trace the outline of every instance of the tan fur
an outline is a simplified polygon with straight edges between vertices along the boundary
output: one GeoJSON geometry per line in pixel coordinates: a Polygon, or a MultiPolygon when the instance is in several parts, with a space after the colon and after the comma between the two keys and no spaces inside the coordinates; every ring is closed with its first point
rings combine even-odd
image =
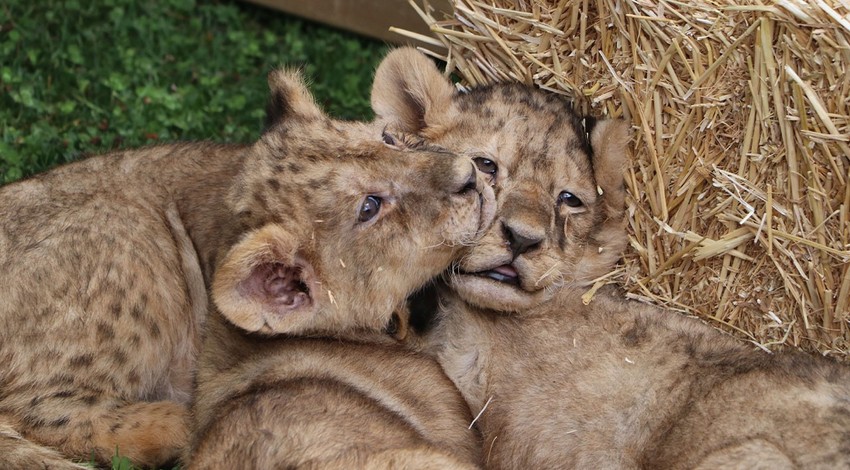
{"type": "Polygon", "coordinates": [[[198,392],[197,417],[198,437],[189,468],[423,468],[474,468],[479,459],[480,443],[477,435],[468,426],[472,418],[462,398],[435,362],[375,337],[366,342],[320,339],[286,339],[244,345],[255,354],[232,367],[216,370],[214,375],[202,375],[198,392]]]}
{"type": "Polygon", "coordinates": [[[70,462],[58,452],[40,445],[32,443],[19,434],[12,426],[0,423],[0,453],[3,457],[3,468],[10,470],[26,470],[34,468],[49,470],[86,470],[90,467],[70,462]]]}
{"type": "Polygon", "coordinates": [[[413,49],[396,49],[382,62],[376,74],[371,100],[379,120],[391,130],[419,135],[427,141],[474,158],[485,158],[495,162],[499,169],[491,182],[496,189],[499,211],[497,220],[479,242],[464,252],[453,273],[451,284],[460,292],[476,292],[475,300],[480,306],[516,310],[528,308],[546,300],[565,283],[584,284],[605,273],[618,257],[625,245],[623,237],[609,238],[609,232],[620,233],[623,225],[622,167],[626,162],[625,147],[629,128],[621,121],[604,121],[597,124],[592,134],[594,157],[589,156],[589,142],[581,121],[572,114],[569,104],[559,97],[516,84],[476,89],[467,94],[456,93],[446,79],[441,76],[432,62],[413,49]],[[520,285],[512,289],[481,274],[505,265],[516,271],[520,285]],[[512,251],[506,232],[509,228],[516,235],[540,242],[533,249],[512,251]],[[563,190],[579,197],[584,203],[583,208],[572,208],[555,201],[563,190]]]}
{"type": "MultiPolygon", "coordinates": [[[[328,313],[327,302],[358,307],[296,323],[262,324],[258,331],[294,333],[306,329],[373,328],[384,325],[396,299],[407,294],[407,283],[423,283],[431,271],[442,269],[459,246],[472,240],[493,209],[486,186],[478,182],[466,189],[474,171],[470,162],[439,150],[405,151],[382,144],[380,130],[364,124],[333,121],[321,113],[296,75],[278,71],[270,76],[273,125],[256,144],[245,146],[200,143],[165,145],[94,157],[0,188],[0,422],[22,439],[0,435],[0,446],[14,447],[15,466],[36,468],[54,448],[69,458],[107,462],[117,449],[139,465],[153,465],[178,457],[188,440],[186,409],[213,270],[240,246],[264,231],[280,232],[302,241],[336,240],[321,252],[309,248],[307,261],[323,268],[320,287],[307,283],[315,297],[313,305],[328,313]],[[358,210],[366,194],[378,194],[386,199],[382,210],[370,224],[356,225],[358,210]],[[397,246],[420,246],[422,251],[411,258],[385,257],[375,250],[377,240],[397,254],[397,246]],[[388,274],[405,270],[413,260],[424,266],[403,282],[388,274]],[[397,230],[415,212],[426,229],[397,230]],[[376,252],[374,271],[359,271],[357,261],[376,252]],[[358,289],[341,289],[352,279],[358,289]],[[363,308],[373,300],[375,309],[363,308]]],[[[286,263],[285,253],[276,250],[265,262],[286,263]]],[[[240,294],[256,294],[249,284],[240,294]]]]}
{"type": "Polygon", "coordinates": [[[432,332],[441,364],[463,393],[474,413],[491,401],[477,423],[483,435],[485,458],[490,468],[661,468],[669,469],[714,468],[782,468],[829,469],[850,467],[850,369],[829,359],[797,353],[771,355],[738,341],[696,320],[639,303],[621,300],[617,292],[601,291],[588,307],[581,304],[581,290],[566,288],[550,301],[517,315],[478,309],[447,293],[439,327],[432,332]]]}
{"type": "Polygon", "coordinates": [[[171,225],[168,212],[174,210],[188,227],[187,212],[195,209],[214,224],[225,223],[210,213],[223,199],[213,191],[236,173],[247,148],[209,144],[177,144],[93,157],[0,189],[0,225],[6,239],[0,278],[0,419],[7,419],[23,437],[80,460],[108,461],[118,449],[138,463],[151,465],[174,458],[188,437],[185,404],[188,400],[199,325],[195,313],[207,300],[192,293],[205,288],[197,284],[198,256],[189,256],[185,231],[171,225]]]}
{"type": "MultiPolygon", "coordinates": [[[[590,305],[583,305],[581,284],[610,268],[625,245],[622,174],[627,136],[623,124],[601,122],[591,132],[593,172],[579,165],[546,161],[564,159],[563,144],[535,145],[544,136],[564,142],[576,138],[576,133],[539,124],[552,109],[532,104],[541,99],[535,92],[510,92],[495,92],[487,99],[477,98],[476,107],[464,113],[458,106],[445,107],[443,116],[423,111],[436,122],[474,119],[475,112],[508,122],[538,120],[538,125],[508,137],[492,132],[489,154],[499,159],[497,224],[478,246],[471,247],[460,269],[496,266],[510,261],[520,276],[521,294],[516,286],[489,279],[464,280],[463,275],[450,277],[441,294],[437,320],[420,340],[437,358],[479,418],[476,422],[484,437],[484,462],[490,468],[662,468],[666,469],[715,468],[850,468],[850,369],[831,360],[799,354],[769,354],[733,339],[693,319],[624,299],[611,287],[600,291],[590,305]],[[588,226],[574,213],[561,227],[567,235],[559,250],[550,249],[560,234],[551,228],[559,210],[546,190],[566,188],[579,195],[595,183],[602,191],[585,213],[606,214],[588,226]],[[540,235],[541,243],[511,261],[508,238],[497,233],[498,222],[540,235]],[[544,297],[536,294],[537,285],[522,278],[536,272],[534,262],[552,263],[557,258],[572,269],[558,269],[559,279],[544,297]]],[[[423,70],[401,65],[392,68],[402,75],[409,69],[421,75],[423,70]]],[[[439,130],[432,135],[442,146],[453,147],[441,141],[439,130]]],[[[393,82],[405,82],[405,77],[393,76],[393,82]]],[[[408,121],[386,118],[391,124],[408,121]]],[[[416,60],[407,52],[404,60],[416,60]]],[[[478,149],[487,145],[482,137],[478,149]]]]}
{"type": "MultiPolygon", "coordinates": [[[[339,156],[333,170],[339,175],[320,188],[303,187],[288,193],[287,205],[298,208],[285,219],[248,231],[226,251],[214,272],[211,295],[216,309],[209,319],[197,376],[192,446],[186,459],[191,468],[237,467],[242,468],[475,468],[480,447],[464,400],[434,361],[399,348],[384,330],[396,308],[414,291],[447,267],[459,250],[473,241],[491,222],[495,205],[492,191],[470,161],[450,154],[411,149],[404,155],[374,151],[339,156]],[[357,225],[344,200],[351,187],[364,187],[364,194],[383,194],[386,206],[378,220],[357,225]]],[[[354,146],[383,147],[376,139],[361,144],[355,135],[331,142],[321,151],[337,155],[354,146]]],[[[282,158],[311,170],[310,158],[301,151],[282,158]]],[[[234,192],[238,208],[243,197],[234,192]]]]}

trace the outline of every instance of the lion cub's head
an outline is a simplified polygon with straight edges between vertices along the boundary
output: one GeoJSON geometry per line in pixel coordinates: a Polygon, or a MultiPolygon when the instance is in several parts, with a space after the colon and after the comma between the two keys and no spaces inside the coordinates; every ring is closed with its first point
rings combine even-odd
{"type": "Polygon", "coordinates": [[[372,103],[381,124],[392,131],[411,133],[427,141],[469,156],[493,186],[497,195],[497,214],[495,222],[479,242],[465,251],[450,276],[450,285],[464,300],[482,307],[505,311],[525,310],[547,300],[558,287],[567,284],[582,285],[610,270],[625,247],[623,172],[625,168],[628,126],[620,120],[607,120],[588,125],[574,114],[569,103],[558,96],[516,84],[477,88],[461,94],[440,74],[432,62],[413,49],[397,49],[386,58],[377,71],[372,94],[372,103]]]}
{"type": "Polygon", "coordinates": [[[363,124],[332,120],[318,108],[297,74],[280,71],[270,74],[271,100],[267,130],[253,148],[227,202],[244,232],[217,263],[212,286],[212,299],[226,319],[246,331],[264,334],[341,331],[351,328],[381,328],[388,321],[394,307],[416,288],[447,267],[461,247],[473,241],[491,221],[494,210],[493,193],[469,158],[459,157],[437,147],[419,144],[406,145],[403,138],[386,133],[382,136],[363,124]]]}

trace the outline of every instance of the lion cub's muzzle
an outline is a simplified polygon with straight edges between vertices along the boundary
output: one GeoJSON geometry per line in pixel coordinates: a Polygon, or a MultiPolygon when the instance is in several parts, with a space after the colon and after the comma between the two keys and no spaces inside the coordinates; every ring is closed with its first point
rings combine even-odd
{"type": "Polygon", "coordinates": [[[492,188],[487,182],[470,159],[463,157],[452,158],[449,178],[444,178],[442,191],[450,191],[449,206],[441,209],[448,212],[450,217],[449,228],[445,234],[445,241],[450,245],[468,245],[477,241],[493,222],[496,210],[495,195],[492,188]]]}
{"type": "Polygon", "coordinates": [[[488,229],[478,243],[468,249],[453,270],[451,285],[466,301],[482,307],[505,311],[515,311],[532,307],[546,298],[548,289],[560,276],[558,259],[552,256],[552,243],[548,229],[552,223],[551,204],[542,198],[536,200],[528,198],[528,191],[515,191],[501,194],[501,207],[495,221],[488,229]]]}

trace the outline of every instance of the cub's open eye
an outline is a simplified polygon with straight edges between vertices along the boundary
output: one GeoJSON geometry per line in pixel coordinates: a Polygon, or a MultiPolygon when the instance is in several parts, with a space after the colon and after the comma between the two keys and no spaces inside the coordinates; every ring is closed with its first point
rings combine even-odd
{"type": "Polygon", "coordinates": [[[358,222],[363,223],[367,222],[375,217],[380,212],[382,201],[383,200],[379,197],[371,195],[366,197],[360,207],[358,218],[358,222]]]}
{"type": "Polygon", "coordinates": [[[480,172],[496,177],[495,176],[498,170],[498,166],[493,160],[483,157],[477,157],[473,159],[473,160],[477,167],[480,172]]]}
{"type": "Polygon", "coordinates": [[[568,191],[564,191],[559,194],[558,198],[558,202],[566,204],[569,207],[578,208],[576,207],[581,207],[585,204],[578,197],[568,191]]]}
{"type": "Polygon", "coordinates": [[[394,147],[398,147],[400,145],[399,144],[396,138],[385,130],[382,133],[382,141],[387,145],[394,147]]]}

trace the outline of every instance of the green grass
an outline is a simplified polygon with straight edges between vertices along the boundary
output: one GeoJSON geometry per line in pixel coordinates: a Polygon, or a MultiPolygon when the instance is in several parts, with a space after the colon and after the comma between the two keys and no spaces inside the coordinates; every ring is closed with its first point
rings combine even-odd
{"type": "Polygon", "coordinates": [[[266,73],[280,65],[302,67],[320,104],[332,115],[346,119],[371,118],[368,97],[373,71],[387,49],[384,44],[304,21],[270,10],[239,2],[180,0],[5,0],[0,3],[0,185],[91,153],[173,140],[253,141],[261,131],[267,94],[266,73]]]}

